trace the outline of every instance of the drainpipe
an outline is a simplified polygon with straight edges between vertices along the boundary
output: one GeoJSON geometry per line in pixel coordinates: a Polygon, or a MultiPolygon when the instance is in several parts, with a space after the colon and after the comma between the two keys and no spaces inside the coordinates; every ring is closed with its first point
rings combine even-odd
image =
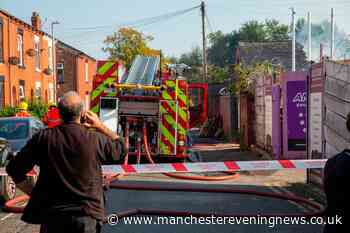
{"type": "MultiPolygon", "coordinates": [[[[10,100],[10,105],[13,106],[13,99],[12,92],[11,75],[11,65],[8,60],[7,63],[8,61],[9,71],[9,78],[8,76],[9,84],[10,100]]],[[[8,18],[8,58],[12,57],[11,56],[11,38],[10,33],[11,35],[10,25],[11,21],[9,16],[8,18]]]]}

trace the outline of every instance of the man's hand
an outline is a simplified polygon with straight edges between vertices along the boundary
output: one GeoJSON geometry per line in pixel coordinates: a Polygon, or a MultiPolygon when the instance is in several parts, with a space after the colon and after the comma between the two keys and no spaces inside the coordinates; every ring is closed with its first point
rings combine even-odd
{"type": "Polygon", "coordinates": [[[100,120],[98,116],[94,113],[90,111],[86,111],[85,113],[85,117],[86,121],[84,124],[84,126],[89,127],[87,128],[92,128],[99,129],[103,127],[103,124],[100,120]]]}
{"type": "Polygon", "coordinates": [[[94,113],[90,111],[86,111],[85,115],[86,121],[83,125],[89,128],[94,128],[114,140],[116,140],[120,137],[115,133],[113,132],[101,122],[98,116],[94,113]]]}

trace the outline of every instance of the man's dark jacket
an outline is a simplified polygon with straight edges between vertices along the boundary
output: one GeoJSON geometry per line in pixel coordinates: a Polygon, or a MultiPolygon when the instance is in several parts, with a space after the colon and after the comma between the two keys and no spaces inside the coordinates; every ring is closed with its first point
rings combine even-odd
{"type": "Polygon", "coordinates": [[[345,233],[350,232],[348,221],[350,216],[350,150],[344,150],[344,151],[336,155],[328,160],[325,166],[324,173],[324,189],[326,194],[327,200],[326,217],[333,217],[338,216],[342,217],[342,225],[329,224],[325,226],[324,233],[345,233]]]}
{"type": "Polygon", "coordinates": [[[125,153],[124,143],[120,140],[113,141],[106,136],[98,132],[90,130],[81,125],[74,123],[69,123],[54,128],[44,129],[30,139],[26,145],[9,163],[7,167],[7,172],[13,179],[17,183],[24,181],[27,173],[37,164],[40,168],[40,173],[37,181],[23,215],[22,220],[31,223],[45,223],[49,217],[62,214],[68,214],[87,215],[99,220],[102,220],[104,216],[104,210],[102,176],[102,170],[101,165],[104,163],[121,163],[125,153]]]}

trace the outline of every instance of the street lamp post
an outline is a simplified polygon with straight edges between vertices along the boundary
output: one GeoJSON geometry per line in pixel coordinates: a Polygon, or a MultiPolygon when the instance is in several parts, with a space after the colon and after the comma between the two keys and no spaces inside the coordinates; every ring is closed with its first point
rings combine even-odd
{"type": "Polygon", "coordinates": [[[52,62],[53,76],[54,96],[53,94],[54,99],[54,103],[56,103],[57,99],[57,90],[56,73],[56,61],[55,46],[54,39],[55,41],[54,34],[54,25],[60,24],[59,23],[58,21],[54,21],[52,22],[51,23],[51,44],[52,62]]]}

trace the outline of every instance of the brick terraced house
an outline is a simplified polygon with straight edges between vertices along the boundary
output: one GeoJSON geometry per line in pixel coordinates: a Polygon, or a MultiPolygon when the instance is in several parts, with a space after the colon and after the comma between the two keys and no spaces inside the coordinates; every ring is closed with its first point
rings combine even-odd
{"type": "Polygon", "coordinates": [[[0,10],[0,109],[6,105],[16,106],[22,100],[29,100],[40,99],[46,103],[55,102],[55,85],[53,73],[53,61],[56,61],[56,70],[57,98],[66,91],[73,90],[78,92],[85,102],[89,107],[89,98],[92,87],[92,81],[96,68],[96,60],[77,49],[58,40],[55,40],[55,54],[52,53],[52,44],[51,36],[47,33],[41,30],[41,20],[38,12],[33,12],[31,19],[31,25],[1,9],[0,10]],[[52,55],[56,55],[55,59],[52,55]]]}

